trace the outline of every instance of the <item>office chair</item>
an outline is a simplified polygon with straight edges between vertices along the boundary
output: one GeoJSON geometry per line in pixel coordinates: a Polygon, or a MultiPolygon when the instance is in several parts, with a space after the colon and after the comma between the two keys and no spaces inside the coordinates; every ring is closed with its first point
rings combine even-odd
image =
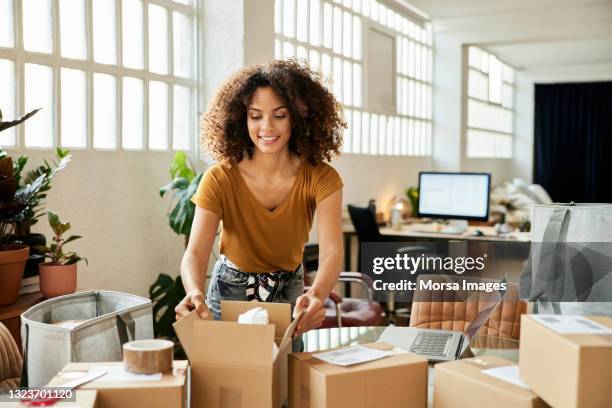
{"type": "MultiPolygon", "coordinates": [[[[466,301],[470,294],[466,291],[431,291],[419,289],[420,285],[418,281],[423,280],[430,280],[434,282],[448,282],[464,280],[474,282],[496,282],[495,280],[475,277],[457,277],[449,275],[423,274],[418,277],[417,286],[414,295],[410,320],[410,327],[450,330],[464,331],[487,303],[482,292],[473,292],[479,296],[466,301]]],[[[488,320],[480,330],[478,334],[518,340],[520,336],[520,318],[527,310],[527,303],[519,299],[518,286],[508,282],[506,293],[503,300],[492,312],[488,320]]]]}
{"type": "MultiPolygon", "coordinates": [[[[363,243],[398,242],[395,240],[389,239],[380,233],[375,217],[372,213],[369,208],[359,207],[351,205],[347,205],[349,214],[357,235],[359,243],[358,256],[358,265],[357,270],[361,273],[361,247],[363,243]]],[[[428,252],[428,248],[417,245],[409,245],[397,249],[397,253],[408,254],[413,253],[416,257],[424,253],[428,252]]],[[[396,310],[392,292],[389,296],[389,301],[385,303],[385,311],[391,324],[395,322],[394,318],[396,310]]]]}

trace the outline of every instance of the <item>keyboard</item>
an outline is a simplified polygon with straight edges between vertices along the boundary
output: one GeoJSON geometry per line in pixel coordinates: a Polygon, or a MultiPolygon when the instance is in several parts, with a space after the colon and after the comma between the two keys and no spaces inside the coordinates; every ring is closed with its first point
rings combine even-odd
{"type": "Polygon", "coordinates": [[[427,356],[446,356],[452,340],[453,334],[443,333],[422,333],[424,332],[418,334],[413,344],[410,349],[410,352],[427,356]]]}

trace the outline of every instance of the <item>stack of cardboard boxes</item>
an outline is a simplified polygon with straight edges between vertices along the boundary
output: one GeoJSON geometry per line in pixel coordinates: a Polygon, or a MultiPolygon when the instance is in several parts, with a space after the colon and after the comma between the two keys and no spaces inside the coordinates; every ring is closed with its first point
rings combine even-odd
{"type": "MultiPolygon", "coordinates": [[[[155,382],[134,382],[116,383],[98,380],[83,386],[83,390],[97,391],[97,406],[101,408],[130,406],[165,407],[185,407],[190,394],[192,407],[281,407],[286,400],[290,407],[305,408],[427,407],[429,364],[426,359],[413,353],[401,352],[386,343],[371,343],[363,346],[379,350],[394,351],[390,356],[377,360],[345,367],[330,364],[314,357],[313,353],[290,353],[291,339],[297,320],[291,321],[290,306],[285,304],[257,304],[267,310],[270,320],[268,325],[240,324],[236,322],[238,316],[254,306],[249,302],[222,302],[223,321],[203,320],[193,313],[175,324],[175,329],[190,360],[190,367],[184,362],[175,362],[173,373],[165,373],[155,382]],[[191,372],[191,393],[187,390],[191,372]]],[[[433,406],[437,408],[459,407],[536,408],[552,406],[556,408],[612,408],[612,318],[532,315],[522,315],[519,365],[492,355],[436,364],[433,406]]],[[[68,365],[50,384],[61,385],[63,376],[73,377],[70,373],[121,363],[81,363],[68,365]]]]}
{"type": "Polygon", "coordinates": [[[612,408],[612,318],[603,316],[523,315],[521,319],[521,335],[519,347],[519,364],[517,368],[512,362],[490,356],[456,361],[435,365],[434,408],[489,406],[500,408],[530,408],[551,406],[557,408],[612,408]],[[489,375],[493,368],[506,368],[504,378],[489,375]]]}

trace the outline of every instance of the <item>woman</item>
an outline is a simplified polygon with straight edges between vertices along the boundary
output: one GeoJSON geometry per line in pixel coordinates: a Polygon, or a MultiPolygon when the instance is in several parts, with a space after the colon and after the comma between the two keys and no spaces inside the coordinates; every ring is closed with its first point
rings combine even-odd
{"type": "Polygon", "coordinates": [[[324,162],[340,152],[344,122],[340,105],[322,83],[320,75],[295,61],[275,61],[265,66],[247,67],[232,77],[220,88],[203,120],[202,142],[209,152],[219,162],[206,172],[192,200],[197,205],[189,242],[181,264],[181,274],[187,295],[176,308],[177,319],[196,309],[202,318],[208,316],[208,305],[215,319],[220,319],[220,300],[253,300],[291,303],[295,314],[306,310],[296,330],[296,336],[321,325],[324,317],[323,303],[335,284],[342,265],[342,241],[341,224],[342,182],[336,171],[324,162]],[[304,294],[301,257],[317,209],[317,227],[319,247],[319,268],[311,288],[304,294]],[[205,273],[217,229],[221,220],[223,225],[220,250],[221,258],[215,265],[205,301],[205,273]]]}

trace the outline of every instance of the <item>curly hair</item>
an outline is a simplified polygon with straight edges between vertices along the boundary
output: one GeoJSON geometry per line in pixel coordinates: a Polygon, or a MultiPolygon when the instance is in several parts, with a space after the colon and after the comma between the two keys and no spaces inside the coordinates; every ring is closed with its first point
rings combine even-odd
{"type": "Polygon", "coordinates": [[[310,68],[307,63],[294,59],[290,60],[275,60],[266,65],[257,65],[244,68],[229,78],[220,88],[212,99],[207,111],[202,118],[201,144],[211,156],[225,167],[241,161],[245,153],[252,157],[254,150],[254,144],[249,136],[247,124],[247,108],[256,89],[263,87],[272,87],[287,105],[292,122],[289,150],[314,164],[340,154],[343,129],[347,127],[341,105],[326,87],[320,74],[310,68]]]}

